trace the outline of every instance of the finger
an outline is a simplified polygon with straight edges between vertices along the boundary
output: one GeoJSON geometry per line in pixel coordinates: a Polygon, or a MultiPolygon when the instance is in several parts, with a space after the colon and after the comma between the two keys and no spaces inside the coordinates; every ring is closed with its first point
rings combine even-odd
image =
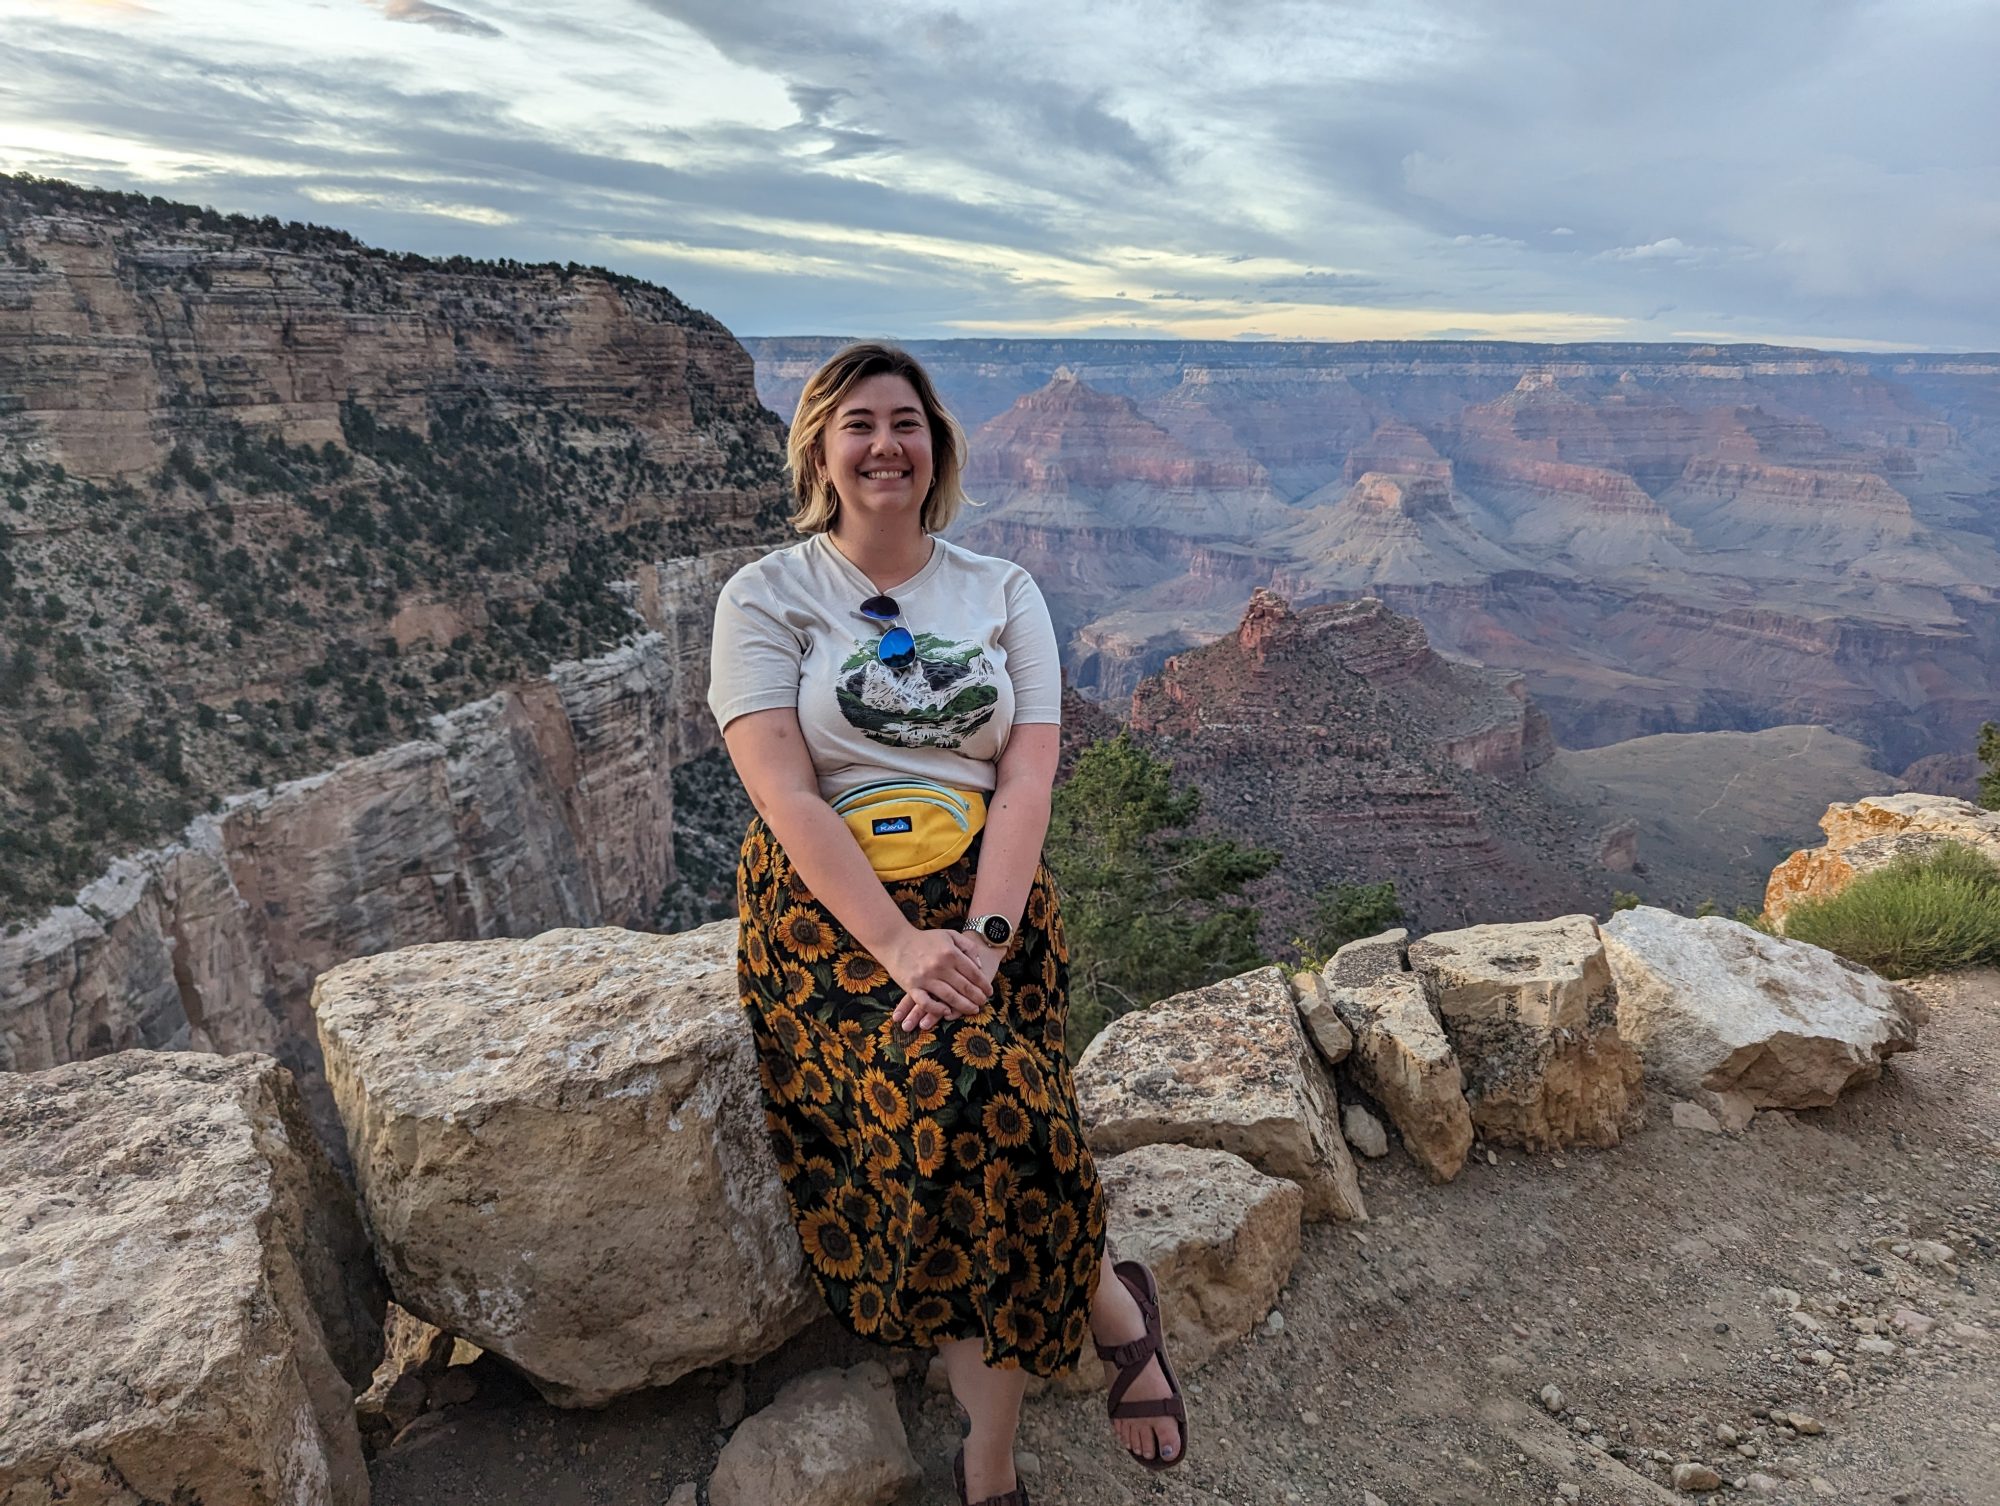
{"type": "Polygon", "coordinates": [[[907,993],[905,1002],[909,1007],[899,1022],[904,1030],[913,1033],[928,1026],[920,1023],[932,1010],[934,1002],[930,994],[924,989],[916,989],[907,993]]]}

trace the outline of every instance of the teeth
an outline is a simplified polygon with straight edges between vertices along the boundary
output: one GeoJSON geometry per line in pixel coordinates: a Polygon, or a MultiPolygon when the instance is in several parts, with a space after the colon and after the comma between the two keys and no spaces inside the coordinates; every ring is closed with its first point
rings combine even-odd
{"type": "Polygon", "coordinates": [[[883,471],[869,471],[861,473],[867,479],[875,479],[880,480],[901,478],[909,473],[898,470],[885,470],[883,471]]]}

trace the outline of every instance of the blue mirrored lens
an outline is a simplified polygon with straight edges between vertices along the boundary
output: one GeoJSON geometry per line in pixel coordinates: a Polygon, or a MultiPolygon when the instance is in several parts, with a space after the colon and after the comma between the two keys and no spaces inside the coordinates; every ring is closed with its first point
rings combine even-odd
{"type": "Polygon", "coordinates": [[[915,646],[913,637],[906,628],[897,627],[884,634],[878,645],[878,659],[889,667],[899,669],[911,663],[915,657],[915,646]]]}

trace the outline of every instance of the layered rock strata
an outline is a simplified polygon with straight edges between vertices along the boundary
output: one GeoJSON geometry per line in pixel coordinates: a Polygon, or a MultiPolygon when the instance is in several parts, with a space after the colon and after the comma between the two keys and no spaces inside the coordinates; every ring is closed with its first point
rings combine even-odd
{"type": "Polygon", "coordinates": [[[675,936],[558,928],[529,940],[418,946],[350,962],[321,977],[313,998],[328,1070],[380,1261],[401,1307],[508,1360],[556,1405],[589,1407],[723,1360],[754,1358],[786,1340],[817,1310],[764,1126],[754,1054],[735,994],[735,922],[720,922],[675,936]]]}
{"type": "Polygon", "coordinates": [[[1488,1141],[1544,1150],[1574,1143],[1613,1146],[1643,1118],[1640,1059],[1620,1034],[1619,997],[1596,926],[1589,916],[1574,915],[1536,923],[1480,926],[1433,934],[1409,945],[1408,961],[1466,1070],[1465,1092],[1473,1124],[1488,1141]]]}
{"type": "Polygon", "coordinates": [[[1641,1055],[1647,1076],[1683,1095],[1732,1095],[1757,1108],[1809,1108],[1829,1105],[1850,1087],[1876,1079],[1886,1057],[1915,1047],[1918,1028],[1929,1016],[1915,993],[1818,947],[1768,935],[1722,917],[1689,918],[1647,906],[1619,912],[1601,929],[1607,960],[1616,981],[1618,1032],[1641,1055]]]}
{"type": "Polygon", "coordinates": [[[1331,883],[1393,880],[1406,916],[1433,926],[1485,915],[1510,918],[1600,902],[1589,874],[1597,835],[1544,793],[1535,774],[1554,752],[1546,721],[1524,695],[1517,677],[1444,659],[1432,649],[1421,626],[1372,600],[1295,609],[1279,597],[1259,591],[1229,637],[1175,657],[1133,696],[1130,721],[1204,796],[1204,821],[1214,830],[1285,854],[1284,878],[1256,892],[1273,950],[1305,927],[1313,893],[1331,883]]]}
{"type": "MultiPolygon", "coordinates": [[[[1197,476],[1184,536],[1235,545],[1234,597],[1264,585],[1303,603],[1369,593],[1418,618],[1447,652],[1520,669],[1570,747],[1660,732],[1744,730],[1811,720],[1868,743],[1887,768],[1970,744],[2000,688],[2000,528],[1993,501],[2000,478],[2000,362],[1989,356],[1857,356],[1759,346],[1361,342],[1352,344],[973,340],[917,343],[947,397],[978,430],[973,458],[1006,487],[1006,508],[964,525],[1006,552],[1027,544],[1006,530],[1010,513],[1043,513],[1052,536],[1039,541],[1053,575],[1085,567],[1103,546],[1067,505],[1150,485],[1156,497],[1197,476]],[[1248,507],[1217,531],[1215,502],[1241,496],[1244,477],[1259,477],[1289,512],[1289,529],[1248,507]]],[[[1153,614],[1176,607],[1193,643],[1228,633],[1227,600],[1161,541],[1148,540],[1142,570],[1079,594],[1068,660],[1080,684],[1123,695],[1134,660],[1175,651],[1153,614]]],[[[750,340],[766,400],[784,412],[828,342],[750,340]]]]}
{"type": "Polygon", "coordinates": [[[1307,1218],[1365,1220],[1366,1212],[1351,1158],[1339,1127],[1336,1096],[1304,1034],[1283,972],[1274,966],[1173,996],[1113,1021],[1087,1048],[1076,1069],[1078,1100],[1088,1142],[1099,1155],[1114,1156],[1146,1144],[1169,1143],[1231,1152],[1267,1174],[1296,1181],[1304,1191],[1307,1218]]]}
{"type": "Polygon", "coordinates": [[[225,1501],[250,1506],[365,1506],[370,1490],[353,1408],[381,1349],[384,1297],[358,1208],[318,1147],[288,1073],[266,1056],[125,1052],[30,1074],[0,1073],[0,1224],[7,1242],[0,1292],[1,1499],[13,1502],[225,1501]]]}
{"type": "Polygon", "coordinates": [[[322,775],[238,797],[192,823],[175,845],[126,859],[36,926],[0,939],[0,1070],[28,1071],[128,1047],[272,1052],[302,1075],[324,1138],[345,1155],[319,1083],[318,1043],[306,1002],[315,976],[346,959],[428,941],[530,933],[558,925],[645,924],[672,876],[671,768],[713,745],[713,720],[696,707],[707,686],[706,640],[719,580],[756,549],[663,564],[650,573],[646,605],[661,628],[602,658],[556,665],[547,676],[435,719],[432,737],[347,762],[322,775]]]}

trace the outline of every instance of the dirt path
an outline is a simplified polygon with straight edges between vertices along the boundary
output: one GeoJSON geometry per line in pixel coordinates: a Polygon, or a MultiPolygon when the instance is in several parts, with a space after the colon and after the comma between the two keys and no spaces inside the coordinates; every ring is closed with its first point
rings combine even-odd
{"type": "MultiPolygon", "coordinates": [[[[1921,985],[1934,1013],[1920,1052],[1897,1059],[1881,1083],[1820,1112],[1762,1115],[1735,1140],[1672,1127],[1665,1100],[1652,1099],[1648,1127],[1616,1150],[1533,1157],[1504,1151],[1442,1188],[1426,1184],[1398,1152],[1362,1171],[1373,1223],[1310,1228],[1276,1324],[1193,1375],[1189,1463],[1155,1478],[1120,1457],[1094,1402],[1049,1395],[1030,1402],[1020,1440],[1037,1506],[1140,1502],[1363,1506],[1370,1491],[1386,1506],[1683,1502],[1669,1484],[1676,1463],[1713,1465],[1728,1496],[1798,1502],[2000,1505],[2000,977],[1992,971],[1921,985]],[[1806,1413],[1823,1431],[1801,1436],[1764,1415],[1806,1413]],[[1561,1390],[1564,1410],[1553,1416],[1537,1398],[1548,1384],[1561,1390]]],[[[475,1402],[429,1416],[374,1465],[376,1506],[631,1506],[663,1504],[679,1481],[705,1479],[723,1439],[716,1406],[725,1375],[700,1376],[595,1413],[560,1413],[493,1371],[475,1402]]],[[[899,1384],[905,1421],[927,1479],[906,1502],[949,1502],[950,1410],[913,1369],[899,1384]]],[[[792,1372],[870,1352],[819,1327],[783,1355],[743,1373],[752,1411],[792,1372]]]]}

